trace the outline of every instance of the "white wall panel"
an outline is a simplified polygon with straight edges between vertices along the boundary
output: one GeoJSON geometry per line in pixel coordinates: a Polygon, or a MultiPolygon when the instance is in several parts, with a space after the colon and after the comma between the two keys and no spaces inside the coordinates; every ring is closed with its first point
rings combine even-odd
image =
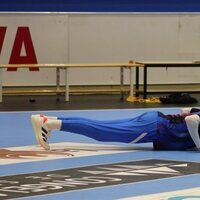
{"type": "MultiPolygon", "coordinates": [[[[0,63],[8,63],[11,53],[17,30],[18,27],[25,26],[29,27],[38,63],[67,63],[68,61],[68,23],[68,15],[63,15],[23,14],[2,14],[0,17],[0,26],[6,26],[7,29],[3,46],[0,58],[0,63]]],[[[4,85],[30,85],[51,84],[55,83],[55,69],[44,69],[39,72],[31,72],[27,69],[18,69],[18,72],[7,72],[4,69],[3,80],[4,85]]],[[[23,48],[21,53],[23,55],[23,48]]]]}
{"type": "MultiPolygon", "coordinates": [[[[127,62],[131,59],[142,61],[189,61],[200,60],[199,54],[200,52],[200,15],[155,14],[81,14],[64,14],[1,14],[0,19],[1,26],[7,26],[7,32],[0,58],[1,63],[8,63],[16,31],[17,26],[29,26],[37,57],[39,63],[94,63],[117,62],[127,62]]],[[[119,69],[95,69],[82,70],[78,69],[69,69],[69,76],[70,84],[76,85],[83,84],[115,84],[119,83],[119,69]]],[[[55,83],[55,70],[41,70],[41,72],[28,72],[28,70],[18,70],[18,72],[4,72],[4,85],[46,85],[55,83]]],[[[149,82],[158,84],[161,83],[185,83],[183,82],[194,83],[199,82],[199,69],[167,69],[152,69],[149,73],[149,82]]],[[[129,81],[128,75],[125,82],[129,81]]],[[[62,74],[62,83],[64,78],[62,74]]]]}

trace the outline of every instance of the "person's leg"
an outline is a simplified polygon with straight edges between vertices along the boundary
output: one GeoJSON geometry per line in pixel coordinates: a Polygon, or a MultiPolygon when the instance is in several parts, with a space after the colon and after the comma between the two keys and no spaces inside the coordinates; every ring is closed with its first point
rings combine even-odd
{"type": "MultiPolygon", "coordinates": [[[[127,122],[131,120],[134,120],[132,119],[125,119],[111,120],[94,120],[92,119],[80,117],[57,117],[56,119],[63,120],[63,121],[66,120],[80,120],[84,119],[85,123],[86,121],[90,123],[90,122],[93,123],[95,121],[98,123],[101,122],[99,123],[110,124],[118,124],[127,122]]],[[[53,118],[55,119],[55,117],[53,118]]]]}
{"type": "MultiPolygon", "coordinates": [[[[37,115],[31,115],[36,117],[40,116],[41,117],[46,117],[47,119],[62,120],[74,120],[83,119],[83,118],[79,117],[62,117],[52,116],[48,116],[40,114],[35,114],[37,115]]],[[[118,119],[120,120],[101,120],[102,123],[107,124],[113,124],[117,123],[115,124],[123,123],[128,121],[128,119],[118,119]]],[[[92,121],[90,122],[95,121],[87,118],[84,118],[85,119],[84,120],[89,122],[92,121]]],[[[129,119],[129,120],[133,120],[131,119],[129,119]]],[[[96,121],[98,121],[97,119],[96,121]]]]}
{"type": "MultiPolygon", "coordinates": [[[[101,121],[97,120],[93,120],[82,118],[70,118],[68,119],[62,119],[61,121],[61,125],[60,130],[62,131],[74,133],[86,136],[94,139],[98,141],[109,142],[121,142],[128,143],[132,141],[140,132],[140,130],[135,128],[134,129],[134,125],[130,119],[124,120],[101,121]]],[[[52,123],[52,120],[49,120],[49,124],[47,121],[47,125],[52,123]]],[[[58,120],[60,119],[59,117],[58,120]]]]}
{"type": "Polygon", "coordinates": [[[53,118],[37,116],[32,116],[32,122],[34,129],[35,134],[38,141],[45,149],[49,149],[49,144],[48,146],[47,140],[49,136],[50,131],[55,130],[59,130],[78,134],[86,136],[94,139],[99,141],[108,142],[136,143],[151,142],[153,136],[152,135],[156,133],[157,125],[157,115],[151,115],[147,114],[145,115],[139,116],[135,118],[119,120],[103,121],[80,118],[75,117],[71,118],[53,118]],[[147,133],[151,132],[152,134],[147,133]]]}

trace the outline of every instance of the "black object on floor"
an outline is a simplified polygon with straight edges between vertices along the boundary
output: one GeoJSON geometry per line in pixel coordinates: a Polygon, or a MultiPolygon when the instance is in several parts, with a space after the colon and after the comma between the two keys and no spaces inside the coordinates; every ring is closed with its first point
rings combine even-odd
{"type": "Polygon", "coordinates": [[[195,97],[190,96],[190,94],[186,93],[175,93],[164,97],[160,97],[160,101],[164,104],[193,104],[198,102],[197,99],[193,98],[195,97]]]}

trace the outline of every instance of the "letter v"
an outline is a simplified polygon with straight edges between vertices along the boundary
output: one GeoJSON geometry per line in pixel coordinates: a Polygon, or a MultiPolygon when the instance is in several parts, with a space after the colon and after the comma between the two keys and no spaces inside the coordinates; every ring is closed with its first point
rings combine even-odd
{"type": "Polygon", "coordinates": [[[7,28],[8,27],[0,27],[0,56],[1,54],[2,49],[5,36],[7,28]]]}

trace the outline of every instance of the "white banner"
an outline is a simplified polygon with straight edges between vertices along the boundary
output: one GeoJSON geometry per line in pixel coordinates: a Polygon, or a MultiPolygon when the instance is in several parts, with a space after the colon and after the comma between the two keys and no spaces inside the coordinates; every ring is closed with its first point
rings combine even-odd
{"type": "Polygon", "coordinates": [[[123,200],[199,200],[200,198],[200,187],[196,187],[198,188],[193,188],[181,190],[179,190],[171,192],[164,192],[150,195],[146,195],[137,197],[123,198],[123,200]]]}
{"type": "MultiPolygon", "coordinates": [[[[5,64],[17,64],[22,63],[26,64],[47,63],[68,63],[68,15],[64,15],[60,14],[59,15],[43,14],[9,14],[1,14],[0,21],[0,63],[5,64]]],[[[56,77],[55,76],[55,69],[44,69],[39,72],[31,72],[27,69],[18,69],[18,73],[3,73],[3,85],[40,85],[55,84],[56,77]]]]}

